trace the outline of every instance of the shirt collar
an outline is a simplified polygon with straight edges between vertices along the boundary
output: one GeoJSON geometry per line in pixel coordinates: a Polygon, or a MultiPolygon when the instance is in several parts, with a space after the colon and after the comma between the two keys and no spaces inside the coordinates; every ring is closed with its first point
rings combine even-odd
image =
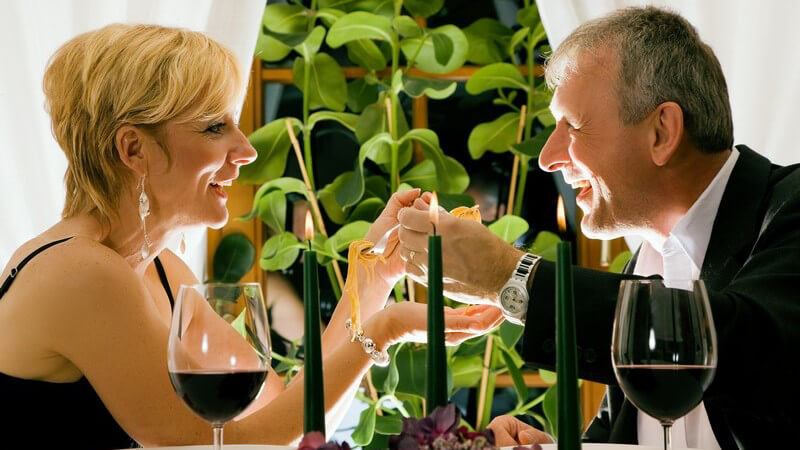
{"type": "Polygon", "coordinates": [[[698,275],[703,263],[708,246],[713,225],[726,186],[739,155],[738,149],[732,148],[731,153],[722,167],[700,196],[674,227],[660,252],[664,257],[670,252],[683,252],[693,262],[695,271],[698,275]]]}

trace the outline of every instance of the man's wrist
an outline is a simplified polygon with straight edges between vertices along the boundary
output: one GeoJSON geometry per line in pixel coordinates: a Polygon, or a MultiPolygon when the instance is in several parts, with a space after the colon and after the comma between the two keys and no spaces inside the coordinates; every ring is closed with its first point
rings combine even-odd
{"type": "Polygon", "coordinates": [[[501,263],[498,265],[497,276],[492,290],[493,294],[490,298],[493,303],[497,306],[500,306],[500,295],[502,290],[506,283],[513,275],[517,265],[524,252],[514,247],[510,247],[510,251],[506,252],[501,260],[501,263]]]}

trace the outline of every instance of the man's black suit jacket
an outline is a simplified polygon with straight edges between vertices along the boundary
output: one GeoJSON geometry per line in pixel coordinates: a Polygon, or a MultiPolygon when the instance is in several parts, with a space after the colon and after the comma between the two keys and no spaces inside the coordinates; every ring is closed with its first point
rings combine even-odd
{"type": "MultiPolygon", "coordinates": [[[[724,192],[713,227],[701,274],[706,283],[718,337],[719,361],[715,377],[703,399],[715,437],[723,449],[796,448],[800,413],[796,408],[800,405],[800,380],[797,376],[796,361],[800,356],[800,165],[779,167],[745,146],[737,146],[740,154],[724,192]]],[[[579,377],[609,385],[602,407],[583,438],[588,442],[637,443],[637,410],[624,396],[615,379],[610,354],[613,320],[620,281],[634,275],[605,273],[575,267],[574,281],[579,377]]],[[[554,264],[543,261],[537,270],[531,290],[523,343],[523,357],[533,366],[554,370],[555,359],[554,264]]]]}

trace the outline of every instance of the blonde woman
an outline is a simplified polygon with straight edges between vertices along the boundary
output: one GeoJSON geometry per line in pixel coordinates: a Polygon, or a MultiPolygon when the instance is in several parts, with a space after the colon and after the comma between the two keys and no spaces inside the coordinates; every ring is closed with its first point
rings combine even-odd
{"type": "MultiPolygon", "coordinates": [[[[180,284],[198,282],[187,267],[164,244],[183,230],[195,226],[221,227],[228,219],[224,187],[237,177],[240,166],[252,162],[257,155],[235,123],[235,110],[240,100],[243,73],[229,51],[200,33],[149,25],[112,25],[75,37],[56,52],[44,76],[44,87],[54,135],[67,157],[67,195],[61,221],[20,247],[0,276],[0,393],[5,443],[16,442],[34,449],[45,445],[96,448],[210,443],[210,427],[184,406],[171,387],[166,368],[167,339],[172,301],[180,284]]],[[[225,426],[226,442],[289,443],[302,436],[302,375],[286,386],[271,372],[261,395],[245,415],[225,426]]],[[[373,283],[360,285],[365,334],[384,349],[395,342],[425,337],[425,306],[403,302],[382,310],[392,285],[405,273],[397,252],[384,264],[379,264],[373,283]]],[[[349,314],[348,301],[341,301],[323,338],[327,427],[334,430],[372,360],[357,343],[350,343],[343,323],[349,314]]],[[[497,309],[476,309],[469,316],[457,311],[447,312],[448,341],[457,342],[492,328],[502,318],[497,309]]],[[[414,201],[419,192],[411,191],[394,196],[367,236],[375,240],[397,222],[397,212],[414,201]]]]}

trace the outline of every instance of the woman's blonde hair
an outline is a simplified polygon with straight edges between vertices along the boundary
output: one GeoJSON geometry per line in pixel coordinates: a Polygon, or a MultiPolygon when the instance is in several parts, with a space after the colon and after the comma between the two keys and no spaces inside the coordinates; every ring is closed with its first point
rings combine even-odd
{"type": "Polygon", "coordinates": [[[115,135],[121,126],[128,124],[139,126],[148,131],[165,149],[161,135],[163,123],[173,119],[185,122],[220,118],[242,99],[242,73],[231,51],[199,32],[153,25],[133,25],[113,24],[78,36],[64,44],[51,58],[44,76],[43,85],[46,98],[46,108],[52,119],[52,131],[68,161],[65,180],[67,194],[62,218],[96,209],[104,220],[117,216],[117,207],[124,188],[130,184],[132,174],[123,164],[115,147],[115,135]]]}

